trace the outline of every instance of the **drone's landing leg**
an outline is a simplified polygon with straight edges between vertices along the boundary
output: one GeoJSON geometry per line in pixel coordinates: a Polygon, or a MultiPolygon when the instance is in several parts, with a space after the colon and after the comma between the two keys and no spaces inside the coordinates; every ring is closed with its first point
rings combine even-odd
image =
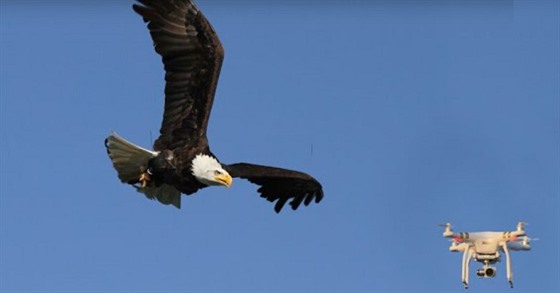
{"type": "Polygon", "coordinates": [[[469,273],[469,267],[470,261],[472,257],[472,253],[470,247],[469,247],[464,250],[462,262],[462,281],[465,287],[465,289],[468,289],[469,273]]]}
{"type": "Polygon", "coordinates": [[[511,265],[511,261],[509,251],[507,245],[507,243],[503,243],[502,246],[503,249],[506,256],[506,273],[507,279],[509,283],[511,288],[513,288],[513,279],[511,265]]]}

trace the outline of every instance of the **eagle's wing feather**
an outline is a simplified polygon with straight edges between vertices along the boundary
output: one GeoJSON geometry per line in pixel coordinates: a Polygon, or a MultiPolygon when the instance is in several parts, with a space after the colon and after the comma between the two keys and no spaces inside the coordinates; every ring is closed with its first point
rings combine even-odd
{"type": "Polygon", "coordinates": [[[245,163],[238,163],[224,166],[232,177],[244,178],[255,184],[260,185],[258,191],[262,197],[271,202],[276,201],[275,210],[278,214],[287,201],[291,199],[290,204],[293,210],[296,210],[302,202],[307,205],[314,200],[317,204],[323,199],[323,192],[321,184],[311,176],[301,172],[279,168],[245,163]]]}
{"type": "Polygon", "coordinates": [[[172,149],[186,145],[201,138],[206,139],[206,130],[224,55],[224,50],[216,33],[208,21],[191,0],[137,0],[144,5],[133,4],[133,9],[142,16],[148,27],[157,53],[161,55],[166,73],[165,98],[165,106],[162,124],[160,130],[160,136],[154,143],[154,150],[172,149]]]}

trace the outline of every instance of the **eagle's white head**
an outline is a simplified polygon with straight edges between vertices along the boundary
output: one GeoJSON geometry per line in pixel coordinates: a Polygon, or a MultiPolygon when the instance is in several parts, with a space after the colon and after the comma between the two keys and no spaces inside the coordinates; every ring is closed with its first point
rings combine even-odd
{"type": "Polygon", "coordinates": [[[215,186],[222,185],[228,187],[230,187],[232,183],[232,178],[228,172],[224,170],[220,163],[213,157],[205,154],[198,154],[192,161],[192,173],[195,178],[200,182],[206,185],[211,186],[215,186]]]}

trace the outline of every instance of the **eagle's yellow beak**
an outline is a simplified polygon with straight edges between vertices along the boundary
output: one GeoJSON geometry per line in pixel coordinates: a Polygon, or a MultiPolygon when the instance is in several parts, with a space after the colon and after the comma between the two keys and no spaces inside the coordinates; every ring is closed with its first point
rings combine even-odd
{"type": "Polygon", "coordinates": [[[227,173],[222,173],[224,174],[219,174],[215,176],[214,175],[214,180],[219,183],[229,188],[232,184],[232,177],[227,173]]]}

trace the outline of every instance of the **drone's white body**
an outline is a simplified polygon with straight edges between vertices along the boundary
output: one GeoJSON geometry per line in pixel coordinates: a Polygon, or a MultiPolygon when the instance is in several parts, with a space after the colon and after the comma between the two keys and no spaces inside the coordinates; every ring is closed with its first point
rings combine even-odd
{"type": "Polygon", "coordinates": [[[513,287],[513,280],[509,250],[524,251],[531,249],[530,238],[526,236],[525,225],[523,222],[519,222],[515,231],[497,232],[491,231],[467,233],[469,232],[454,233],[449,223],[445,225],[444,237],[454,240],[448,250],[455,252],[463,252],[462,267],[462,281],[466,288],[468,288],[468,284],[469,266],[471,259],[484,264],[482,269],[477,270],[478,277],[494,277],[497,270],[489,265],[500,261],[502,251],[506,257],[506,276],[511,287],[513,287]]]}

